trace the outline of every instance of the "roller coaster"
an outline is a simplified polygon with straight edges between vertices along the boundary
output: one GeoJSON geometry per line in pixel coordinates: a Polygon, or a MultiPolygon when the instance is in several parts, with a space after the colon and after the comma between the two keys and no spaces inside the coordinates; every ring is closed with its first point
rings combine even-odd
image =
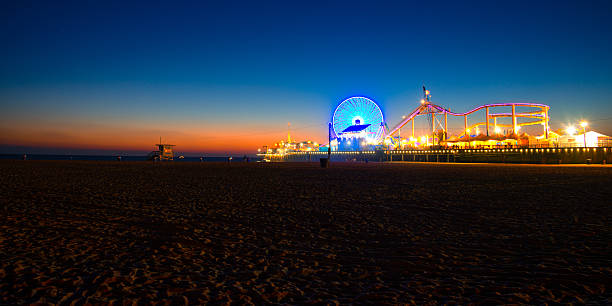
{"type": "Polygon", "coordinates": [[[424,98],[421,100],[421,104],[392,129],[385,134],[385,139],[389,140],[405,126],[411,123],[411,137],[414,137],[414,121],[418,116],[429,115],[432,127],[432,134],[436,135],[439,130],[443,138],[442,140],[446,140],[448,128],[448,115],[460,117],[464,117],[464,128],[459,137],[469,135],[471,131],[479,130],[480,126],[484,127],[486,137],[490,135],[490,127],[493,126],[493,132],[499,135],[501,127],[506,127],[511,128],[512,134],[519,134],[519,131],[522,126],[537,125],[543,126],[543,134],[545,139],[549,139],[549,123],[550,119],[548,115],[549,106],[543,104],[519,102],[513,103],[507,103],[485,104],[463,113],[459,113],[453,112],[446,108],[435,104],[430,101],[431,94],[423,87],[424,98]],[[484,121],[479,122],[468,125],[468,116],[482,109],[486,110],[484,121]],[[511,113],[491,113],[491,110],[500,107],[511,107],[511,113]],[[498,118],[505,118],[511,118],[511,124],[502,124],[498,122],[498,118]],[[517,107],[527,107],[535,110],[525,112],[517,113],[517,107]],[[517,118],[528,118],[533,120],[519,123],[517,118]],[[439,118],[443,116],[443,121],[439,118]]]}

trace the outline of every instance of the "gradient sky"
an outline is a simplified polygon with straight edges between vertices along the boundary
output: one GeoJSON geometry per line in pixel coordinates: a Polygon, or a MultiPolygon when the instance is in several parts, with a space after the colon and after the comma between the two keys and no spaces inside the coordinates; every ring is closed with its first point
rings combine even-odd
{"type": "Polygon", "coordinates": [[[434,102],[462,112],[484,103],[499,101],[532,101],[550,105],[552,130],[583,119],[589,120],[591,128],[612,136],[612,1],[487,1],[419,2],[349,1],[252,1],[138,2],[116,1],[3,1],[0,5],[0,153],[21,153],[25,150],[63,154],[149,152],[160,136],[177,146],[177,151],[193,154],[253,153],[258,147],[286,137],[287,122],[291,122],[295,138],[326,142],[326,125],[335,106],[344,98],[360,94],[378,101],[390,127],[416,106],[424,83],[432,92],[434,102]]]}

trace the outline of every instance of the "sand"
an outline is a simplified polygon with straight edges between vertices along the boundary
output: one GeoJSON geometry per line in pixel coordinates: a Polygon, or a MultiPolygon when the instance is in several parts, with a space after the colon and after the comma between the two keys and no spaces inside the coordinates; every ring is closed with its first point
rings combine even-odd
{"type": "Polygon", "coordinates": [[[362,164],[334,163],[330,169],[319,169],[318,164],[206,163],[90,162],[61,161],[0,161],[0,304],[47,303],[191,303],[368,303],[383,304],[414,303],[591,303],[612,303],[612,168],[596,166],[580,167],[496,165],[377,163],[362,164]]]}

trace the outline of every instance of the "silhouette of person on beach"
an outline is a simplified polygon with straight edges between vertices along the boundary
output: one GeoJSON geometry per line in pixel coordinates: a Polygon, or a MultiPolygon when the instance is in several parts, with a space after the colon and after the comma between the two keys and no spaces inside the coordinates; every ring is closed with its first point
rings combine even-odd
{"type": "Polygon", "coordinates": [[[23,154],[22,158],[23,160],[27,160],[27,155],[25,154],[23,154]]]}

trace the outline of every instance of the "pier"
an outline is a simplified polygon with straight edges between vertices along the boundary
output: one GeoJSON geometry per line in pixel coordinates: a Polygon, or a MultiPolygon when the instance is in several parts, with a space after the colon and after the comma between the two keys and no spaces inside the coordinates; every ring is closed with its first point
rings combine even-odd
{"type": "MultiPolygon", "coordinates": [[[[332,161],[379,162],[395,162],[399,161],[410,162],[446,162],[469,163],[475,162],[482,163],[516,163],[539,164],[587,164],[591,163],[606,164],[612,160],[612,147],[589,147],[583,148],[575,147],[573,148],[515,148],[493,149],[455,149],[411,150],[386,150],[364,151],[332,151],[330,156],[332,161]]],[[[273,162],[291,162],[295,161],[306,162],[318,162],[320,158],[326,158],[329,152],[288,152],[283,154],[259,154],[264,158],[273,162]]]]}

